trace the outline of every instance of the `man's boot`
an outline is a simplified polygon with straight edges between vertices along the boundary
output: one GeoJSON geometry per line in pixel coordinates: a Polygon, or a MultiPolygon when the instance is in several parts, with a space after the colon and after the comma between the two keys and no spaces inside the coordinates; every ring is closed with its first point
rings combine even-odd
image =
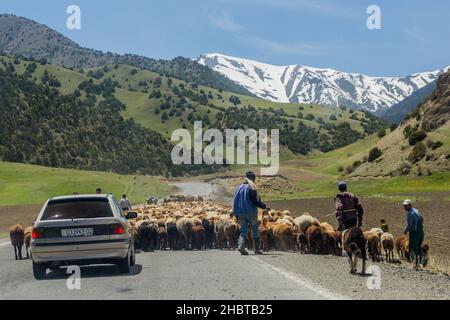
{"type": "Polygon", "coordinates": [[[238,250],[241,254],[242,255],[249,255],[249,254],[245,247],[245,241],[244,237],[240,236],[238,242],[238,250]]]}
{"type": "Polygon", "coordinates": [[[254,241],[254,253],[257,255],[262,255],[263,253],[260,249],[260,238],[255,238],[254,241]]]}

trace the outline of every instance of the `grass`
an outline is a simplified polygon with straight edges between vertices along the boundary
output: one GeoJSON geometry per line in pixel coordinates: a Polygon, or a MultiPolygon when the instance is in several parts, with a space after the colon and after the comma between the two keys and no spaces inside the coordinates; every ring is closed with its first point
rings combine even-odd
{"type": "Polygon", "coordinates": [[[86,194],[93,193],[97,187],[101,187],[104,192],[114,194],[118,199],[124,192],[128,195],[131,201],[135,203],[143,203],[148,195],[161,196],[169,194],[171,189],[162,178],[146,176],[127,176],[111,173],[50,168],[39,166],[0,162],[0,192],[2,196],[0,199],[0,206],[15,205],[24,205],[41,204],[51,197],[61,195],[69,195],[75,192],[82,194],[86,194]]]}

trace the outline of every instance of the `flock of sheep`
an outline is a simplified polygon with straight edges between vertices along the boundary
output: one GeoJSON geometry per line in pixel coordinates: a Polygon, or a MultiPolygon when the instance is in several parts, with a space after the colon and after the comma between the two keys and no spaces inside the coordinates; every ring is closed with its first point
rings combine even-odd
{"type": "MultiPolygon", "coordinates": [[[[402,259],[410,260],[408,239],[404,236],[395,237],[391,234],[376,228],[364,232],[359,228],[351,229],[343,234],[327,222],[322,222],[307,213],[294,218],[289,211],[272,210],[268,211],[260,211],[258,218],[262,251],[276,250],[315,254],[332,254],[338,256],[345,250],[349,259],[352,273],[356,272],[357,257],[362,257],[364,265],[368,253],[373,262],[379,262],[383,260],[383,250],[386,262],[397,263],[402,259]],[[399,258],[393,258],[395,249],[399,258]]],[[[239,236],[239,224],[236,218],[232,216],[232,207],[216,203],[186,199],[180,197],[167,200],[161,203],[138,207],[134,210],[138,213],[138,217],[130,222],[130,226],[135,238],[135,242],[138,248],[144,251],[153,250],[188,250],[192,249],[203,250],[215,248],[236,250],[239,236]]],[[[245,244],[249,248],[253,247],[251,229],[245,244]]],[[[428,252],[428,245],[424,243],[423,248],[425,256],[428,252]]]]}
{"type": "MultiPolygon", "coordinates": [[[[181,196],[176,196],[167,199],[135,208],[137,215],[136,219],[129,220],[129,228],[135,240],[136,248],[144,251],[161,250],[178,250],[237,249],[240,227],[237,219],[233,217],[231,206],[205,201],[199,197],[189,198],[181,196]]],[[[354,228],[342,233],[326,222],[322,222],[307,213],[294,218],[289,211],[270,210],[259,212],[258,220],[262,250],[266,252],[271,250],[292,251],[304,254],[330,254],[341,257],[344,249],[349,259],[351,273],[355,273],[358,256],[363,259],[363,274],[367,253],[374,262],[379,262],[383,260],[383,250],[386,262],[397,263],[402,259],[410,260],[408,239],[404,236],[395,237],[391,234],[376,228],[364,232],[359,228],[354,228]],[[396,250],[398,258],[394,258],[394,250],[396,250]]],[[[33,227],[24,228],[18,224],[10,227],[10,236],[16,259],[22,259],[22,248],[25,243],[27,256],[33,227]]],[[[251,229],[246,240],[246,247],[253,248],[253,239],[251,229]]],[[[425,257],[424,262],[425,266],[429,248],[428,244],[423,244],[422,248],[425,257]]]]}

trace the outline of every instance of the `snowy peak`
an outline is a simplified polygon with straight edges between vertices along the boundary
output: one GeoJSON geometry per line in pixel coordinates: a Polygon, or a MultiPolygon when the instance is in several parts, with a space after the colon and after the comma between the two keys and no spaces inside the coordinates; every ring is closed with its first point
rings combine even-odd
{"type": "Polygon", "coordinates": [[[331,69],[323,69],[299,65],[277,66],[245,59],[218,54],[205,54],[196,59],[197,62],[219,72],[257,96],[261,98],[277,102],[290,102],[345,106],[375,112],[387,109],[396,104],[423,87],[436,80],[445,69],[431,72],[419,73],[403,77],[373,77],[360,74],[342,72],[331,69]]]}

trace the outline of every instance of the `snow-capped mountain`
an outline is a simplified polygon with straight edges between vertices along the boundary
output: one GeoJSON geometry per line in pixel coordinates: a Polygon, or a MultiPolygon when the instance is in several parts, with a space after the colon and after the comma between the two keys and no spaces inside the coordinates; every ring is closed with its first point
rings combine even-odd
{"type": "Polygon", "coordinates": [[[360,74],[342,72],[330,69],[321,69],[299,65],[277,66],[245,59],[218,54],[205,54],[196,59],[197,62],[210,68],[224,75],[247,89],[252,93],[261,98],[278,102],[293,102],[345,106],[353,108],[361,108],[373,112],[385,110],[398,103],[416,91],[436,80],[440,73],[447,69],[415,74],[403,77],[373,77],[360,74]]]}

